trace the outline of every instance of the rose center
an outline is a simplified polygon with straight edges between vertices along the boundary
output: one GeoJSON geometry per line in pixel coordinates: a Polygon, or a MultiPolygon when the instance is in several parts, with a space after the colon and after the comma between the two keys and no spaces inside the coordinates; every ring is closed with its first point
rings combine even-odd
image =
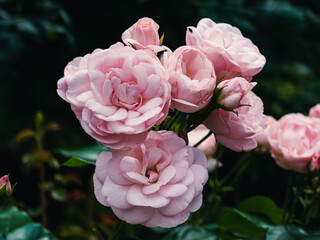
{"type": "Polygon", "coordinates": [[[159,176],[159,173],[156,172],[158,171],[151,169],[149,171],[148,169],[146,176],[147,176],[149,180],[147,181],[150,183],[154,183],[158,180],[159,176]]]}
{"type": "Polygon", "coordinates": [[[141,98],[140,93],[138,86],[133,84],[127,83],[122,83],[114,87],[114,92],[112,98],[112,100],[113,104],[117,105],[117,106],[126,108],[130,110],[133,110],[138,107],[141,102],[141,98]]]}

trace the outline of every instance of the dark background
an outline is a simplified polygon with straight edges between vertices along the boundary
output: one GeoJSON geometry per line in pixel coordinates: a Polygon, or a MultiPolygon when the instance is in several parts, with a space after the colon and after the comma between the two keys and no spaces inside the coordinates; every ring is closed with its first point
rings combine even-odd
{"type": "MultiPolygon", "coordinates": [[[[270,0],[255,1],[251,0],[180,0],[174,1],[156,0],[104,1],[54,0],[0,0],[0,142],[0,176],[9,173],[12,182],[18,182],[14,197],[26,208],[33,209],[40,204],[37,196],[38,180],[37,170],[22,163],[21,158],[26,153],[32,151],[35,143],[28,141],[20,143],[16,142],[16,134],[27,128],[34,128],[34,119],[37,111],[41,111],[47,122],[54,121],[60,125],[60,131],[48,133],[44,140],[44,147],[52,152],[60,163],[66,159],[55,153],[56,149],[81,147],[94,142],[85,134],[67,103],[56,94],[57,82],[63,75],[63,70],[67,63],[75,57],[84,55],[98,48],[107,48],[121,39],[121,34],[139,19],[146,16],[154,19],[160,25],[159,34],[165,33],[164,44],[173,50],[178,47],[185,44],[185,32],[187,26],[195,26],[201,18],[208,17],[215,21],[228,23],[239,28],[245,37],[250,38],[267,60],[265,67],[253,80],[259,82],[253,91],[261,97],[265,105],[265,114],[279,118],[286,113],[295,112],[308,113],[310,107],[320,102],[320,69],[319,65],[320,47],[319,35],[320,31],[320,2],[309,0],[300,1],[270,0]]],[[[281,205],[288,173],[277,167],[268,154],[259,153],[244,174],[235,193],[231,195],[224,201],[229,204],[255,194],[267,195],[281,205]]],[[[222,172],[228,170],[241,155],[227,150],[224,156],[222,172]]],[[[80,178],[85,179],[90,177],[94,169],[89,167],[76,171],[80,178]]],[[[64,210],[58,213],[51,209],[51,219],[61,220],[64,210]]],[[[88,193],[88,183],[77,188],[88,193]]],[[[63,209],[63,203],[59,204],[52,200],[52,206],[63,209]]],[[[53,177],[56,170],[48,169],[48,178],[53,177]]],[[[60,171],[65,174],[73,171],[62,167],[60,171]]],[[[52,224],[54,229],[58,224],[52,224]]]]}

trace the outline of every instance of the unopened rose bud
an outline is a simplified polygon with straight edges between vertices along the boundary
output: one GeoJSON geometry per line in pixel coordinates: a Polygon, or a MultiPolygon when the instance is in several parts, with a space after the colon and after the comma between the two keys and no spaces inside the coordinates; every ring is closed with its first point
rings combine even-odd
{"type": "Polygon", "coordinates": [[[240,102],[242,99],[257,83],[253,82],[249,82],[245,79],[240,77],[235,77],[235,78],[228,80],[223,81],[218,85],[218,89],[222,89],[217,98],[217,103],[223,107],[221,108],[228,110],[232,110],[240,106],[240,102]]]}
{"type": "Polygon", "coordinates": [[[4,176],[0,178],[0,203],[3,203],[7,197],[11,195],[12,191],[11,185],[9,180],[9,176],[8,175],[4,175],[4,176]]]}

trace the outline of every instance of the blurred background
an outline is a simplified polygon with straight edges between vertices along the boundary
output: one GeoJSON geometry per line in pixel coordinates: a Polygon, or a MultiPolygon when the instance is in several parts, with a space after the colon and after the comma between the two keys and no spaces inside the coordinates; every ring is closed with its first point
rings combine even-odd
{"type": "MultiPolygon", "coordinates": [[[[83,233],[78,239],[89,239],[86,231],[99,222],[108,227],[114,223],[114,219],[107,209],[99,206],[93,196],[90,181],[94,169],[93,165],[76,169],[59,166],[66,159],[55,151],[62,148],[69,149],[82,147],[95,142],[85,134],[70,108],[56,93],[57,82],[63,75],[64,66],[76,56],[82,56],[98,48],[107,48],[121,39],[121,34],[141,17],[151,17],[160,25],[159,34],[165,33],[164,44],[173,50],[185,43],[186,26],[196,26],[200,18],[207,17],[218,23],[225,22],[239,28],[245,37],[250,38],[267,60],[265,67],[253,80],[259,83],[253,91],[261,97],[265,105],[265,114],[273,116],[277,119],[288,112],[299,112],[307,114],[310,107],[320,102],[320,69],[319,65],[320,47],[319,35],[320,31],[320,2],[315,0],[182,0],[170,1],[164,0],[92,1],[66,0],[0,0],[0,155],[1,161],[0,176],[10,173],[10,180],[17,183],[14,196],[17,205],[26,210],[36,221],[40,221],[39,168],[33,164],[34,154],[37,145],[29,129],[37,130],[41,124],[48,130],[41,140],[49,164],[45,166],[48,213],[48,228],[61,238],[71,239],[72,234],[79,231],[83,233]]],[[[224,199],[225,204],[231,204],[254,194],[261,194],[269,196],[281,206],[287,173],[276,166],[267,153],[258,153],[238,182],[236,190],[224,199]]],[[[235,163],[240,154],[225,150],[223,157],[222,173],[235,163]]]]}

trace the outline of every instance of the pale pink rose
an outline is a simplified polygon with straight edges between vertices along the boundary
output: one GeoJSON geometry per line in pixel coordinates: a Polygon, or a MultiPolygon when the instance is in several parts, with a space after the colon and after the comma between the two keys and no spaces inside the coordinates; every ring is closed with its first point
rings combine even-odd
{"type": "Polygon", "coordinates": [[[314,106],[309,110],[309,117],[320,118],[320,104],[318,104],[314,106]]]}
{"type": "Polygon", "coordinates": [[[140,146],[129,151],[112,150],[111,152],[102,152],[97,160],[94,177],[94,185],[96,198],[102,204],[106,206],[110,206],[117,217],[131,224],[142,224],[148,227],[174,227],[186,221],[191,213],[199,209],[202,203],[202,193],[203,187],[208,178],[208,173],[206,169],[206,157],[200,150],[187,146],[184,140],[178,137],[175,133],[167,131],[150,131],[145,142],[140,146]]]}
{"type": "Polygon", "coordinates": [[[265,129],[255,136],[255,140],[256,140],[258,145],[265,148],[269,148],[269,146],[268,135],[267,137],[269,127],[273,125],[277,121],[271,116],[267,116],[268,120],[267,125],[265,129]]]}
{"type": "Polygon", "coordinates": [[[133,46],[136,49],[149,49],[156,53],[160,51],[164,50],[161,46],[160,48],[159,36],[158,32],[159,26],[153,19],[146,17],[139,19],[136,23],[126,30],[122,35],[122,40],[125,44],[129,46],[133,46]]]}
{"type": "Polygon", "coordinates": [[[11,195],[12,190],[11,185],[9,180],[9,176],[7,175],[5,175],[1,177],[0,180],[0,188],[4,187],[5,185],[6,187],[6,194],[7,196],[11,195]]]}
{"type": "Polygon", "coordinates": [[[231,110],[240,106],[241,99],[258,83],[254,82],[251,83],[240,77],[236,77],[229,80],[222,81],[217,87],[222,88],[223,88],[217,99],[217,103],[222,106],[222,108],[229,110],[231,110]]]}
{"type": "Polygon", "coordinates": [[[180,111],[188,113],[194,112],[200,110],[208,104],[213,94],[213,90],[215,89],[216,82],[216,78],[212,64],[202,52],[190,46],[182,46],[173,52],[168,61],[167,67],[167,71],[169,75],[169,81],[172,87],[172,93],[171,91],[172,100],[171,107],[180,111]]]}
{"type": "Polygon", "coordinates": [[[270,146],[270,152],[278,165],[285,169],[303,173],[307,173],[307,164],[314,156],[316,154],[320,153],[320,119],[307,117],[298,113],[291,113],[284,116],[275,123],[271,125],[268,131],[268,138],[270,146]]]}
{"type": "Polygon", "coordinates": [[[193,27],[188,27],[186,35],[186,41],[187,45],[193,46],[204,52],[213,64],[216,72],[217,78],[219,81],[225,73],[226,75],[224,79],[229,79],[238,76],[244,77],[249,81],[251,81],[252,77],[261,71],[266,61],[265,57],[261,55],[257,47],[252,42],[250,39],[243,37],[239,29],[228,24],[222,23],[214,23],[211,19],[205,18],[198,22],[197,28],[193,27]]]}
{"type": "Polygon", "coordinates": [[[267,125],[267,117],[263,113],[263,103],[260,98],[256,96],[253,92],[249,92],[241,101],[241,105],[249,105],[247,106],[242,106],[233,110],[237,112],[237,114],[232,112],[221,109],[214,110],[205,121],[204,124],[215,134],[216,140],[225,146],[235,151],[249,151],[257,147],[257,143],[255,139],[255,136],[265,129],[267,125]]]}
{"type": "Polygon", "coordinates": [[[109,147],[117,149],[128,149],[140,145],[146,138],[148,129],[154,125],[160,123],[166,118],[170,104],[170,96],[171,88],[165,77],[164,69],[159,60],[155,55],[143,50],[136,50],[119,43],[105,50],[98,50],[82,58],[77,58],[66,66],[65,75],[58,83],[58,94],[65,100],[70,103],[72,108],[86,133],[98,140],[103,144],[109,147]]]}
{"type": "MultiPolygon", "coordinates": [[[[188,139],[189,143],[188,144],[189,146],[193,146],[203,139],[210,131],[205,125],[201,124],[193,130],[189,132],[188,133],[188,139]]],[[[215,138],[213,134],[212,134],[207,138],[198,146],[196,147],[200,150],[205,154],[207,158],[211,157],[214,153],[216,149],[216,142],[215,138]]]]}

